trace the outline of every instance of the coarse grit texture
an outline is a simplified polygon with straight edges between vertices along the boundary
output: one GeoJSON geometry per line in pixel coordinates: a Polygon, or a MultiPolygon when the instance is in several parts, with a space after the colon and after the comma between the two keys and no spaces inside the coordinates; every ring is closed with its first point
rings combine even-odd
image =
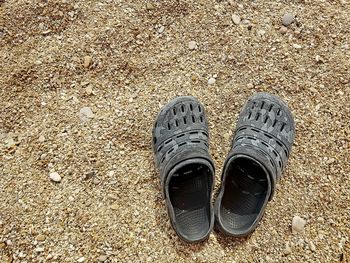
{"type": "Polygon", "coordinates": [[[0,0],[0,262],[248,262],[349,262],[350,254],[350,48],[350,2],[346,0],[328,1],[261,1],[203,0],[199,1],[167,0],[157,1],[123,0],[0,0]],[[207,242],[191,245],[181,242],[170,226],[151,149],[151,129],[160,107],[176,96],[189,95],[197,97],[206,108],[211,137],[210,148],[216,167],[216,191],[219,187],[222,165],[229,150],[239,112],[249,96],[261,90],[281,96],[289,105],[295,118],[296,136],[287,168],[278,184],[275,195],[256,231],[245,239],[231,239],[214,230],[207,242]],[[293,233],[290,226],[295,215],[307,220],[303,231],[293,233]],[[282,27],[282,16],[287,13],[296,14],[295,21],[287,27],[282,27]],[[60,176],[55,183],[48,176],[55,172],[60,176]],[[240,21],[232,22],[232,15],[239,16],[240,21]]]}

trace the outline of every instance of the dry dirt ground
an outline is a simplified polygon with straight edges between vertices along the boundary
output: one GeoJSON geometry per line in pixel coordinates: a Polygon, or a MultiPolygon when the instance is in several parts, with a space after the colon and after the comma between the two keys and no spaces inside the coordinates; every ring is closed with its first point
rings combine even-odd
{"type": "Polygon", "coordinates": [[[350,2],[346,0],[245,1],[203,0],[199,1],[167,0],[146,2],[139,0],[0,0],[0,194],[0,262],[286,262],[348,262],[350,246],[350,73],[350,2]],[[207,242],[191,246],[179,241],[169,223],[151,150],[151,128],[155,117],[161,106],[177,95],[194,95],[205,105],[210,124],[211,150],[217,169],[217,190],[222,165],[229,148],[239,111],[249,96],[258,91],[267,91],[279,95],[289,103],[296,120],[296,140],[288,166],[262,221],[256,231],[247,239],[230,239],[214,231],[207,242]],[[296,234],[291,232],[291,220],[297,214],[307,221],[304,233],[296,234]],[[287,12],[296,13],[296,22],[281,30],[281,18],[287,12]],[[79,111],[84,107],[90,107],[94,115],[82,121],[79,111]],[[58,172],[63,179],[55,184],[49,177],[50,172],[58,172]],[[239,25],[232,22],[232,13],[241,17],[239,25]],[[194,50],[189,49],[189,41],[197,42],[194,50]],[[215,77],[216,83],[208,85],[209,77],[215,77]]]}

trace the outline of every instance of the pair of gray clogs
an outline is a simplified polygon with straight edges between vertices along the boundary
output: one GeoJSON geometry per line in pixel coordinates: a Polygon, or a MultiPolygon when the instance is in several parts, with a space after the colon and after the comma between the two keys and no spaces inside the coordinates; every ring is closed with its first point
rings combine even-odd
{"type": "Polygon", "coordinates": [[[288,107],[279,97],[266,93],[258,93],[248,99],[240,114],[230,152],[226,158],[222,174],[220,191],[213,207],[212,202],[212,196],[215,174],[214,164],[209,152],[209,137],[208,124],[203,105],[193,97],[177,97],[163,107],[156,119],[153,130],[153,148],[156,161],[156,165],[159,170],[162,186],[172,226],[180,238],[187,242],[197,242],[206,239],[212,230],[214,223],[214,213],[216,223],[219,229],[226,234],[237,237],[245,236],[251,233],[257,226],[262,217],[268,201],[272,198],[276,184],[281,175],[290,154],[295,132],[294,122],[291,112],[288,107]]]}

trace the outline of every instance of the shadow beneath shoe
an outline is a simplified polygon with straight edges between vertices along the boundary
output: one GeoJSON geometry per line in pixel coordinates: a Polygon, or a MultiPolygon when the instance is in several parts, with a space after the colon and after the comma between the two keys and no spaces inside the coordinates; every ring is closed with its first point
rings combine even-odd
{"type": "Polygon", "coordinates": [[[228,236],[219,231],[220,230],[216,227],[214,227],[214,234],[219,245],[224,249],[228,249],[232,251],[233,250],[239,246],[244,244],[250,237],[251,236],[238,238],[228,236]]]}

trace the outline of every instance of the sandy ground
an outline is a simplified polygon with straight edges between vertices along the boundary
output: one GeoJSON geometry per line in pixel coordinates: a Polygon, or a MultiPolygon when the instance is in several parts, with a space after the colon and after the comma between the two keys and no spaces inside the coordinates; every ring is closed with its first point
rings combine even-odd
{"type": "Polygon", "coordinates": [[[350,257],[350,73],[350,1],[236,1],[195,1],[171,0],[154,1],[88,0],[0,0],[0,226],[0,262],[267,262],[348,262],[350,257]],[[267,91],[279,95],[289,103],[296,120],[296,140],[288,166],[262,221],[256,231],[247,239],[230,239],[215,231],[206,243],[191,245],[181,242],[171,228],[161,194],[158,175],[153,163],[151,147],[151,126],[160,107],[176,95],[194,95],[205,105],[210,124],[211,150],[217,169],[216,190],[220,183],[219,177],[230,143],[239,111],[249,96],[258,91],[267,91]],[[291,220],[297,214],[307,221],[304,234],[291,233],[291,220]],[[287,12],[295,13],[298,19],[286,29],[281,29],[281,18],[287,12]],[[90,107],[94,116],[82,120],[79,112],[84,107],[90,107]],[[50,172],[57,172],[63,179],[55,184],[49,177],[50,172]],[[230,18],[234,13],[242,19],[237,26],[230,18]],[[189,49],[189,41],[197,42],[194,50],[189,49]],[[208,85],[209,77],[215,77],[216,83],[208,85]]]}

